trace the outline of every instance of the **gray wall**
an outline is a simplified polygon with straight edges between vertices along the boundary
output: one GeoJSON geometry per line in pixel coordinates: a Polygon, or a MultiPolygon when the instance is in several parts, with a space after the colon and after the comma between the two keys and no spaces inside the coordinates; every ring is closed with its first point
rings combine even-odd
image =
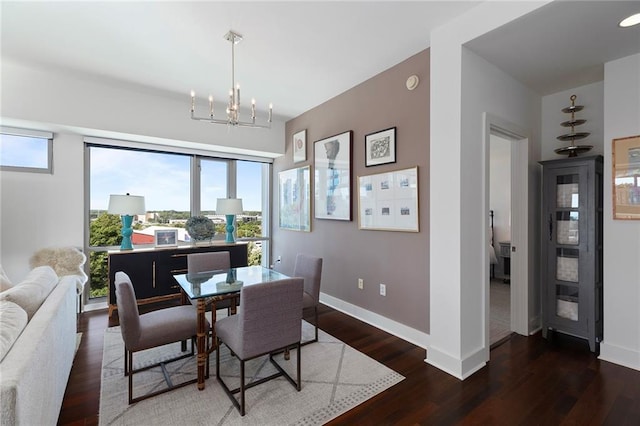
{"type": "Polygon", "coordinates": [[[347,131],[353,130],[352,153],[352,221],[314,219],[312,185],[311,233],[278,229],[278,205],[273,205],[273,258],[282,257],[282,262],[275,267],[286,273],[292,273],[297,252],[324,257],[324,262],[321,292],[362,309],[423,332],[429,331],[429,169],[429,51],[425,50],[338,96],[286,123],[286,152],[274,162],[274,200],[278,199],[278,171],[310,164],[313,177],[313,142],[347,131]],[[357,177],[402,169],[418,166],[419,188],[419,233],[362,230],[358,229],[357,177]],[[396,126],[396,163],[369,167],[365,166],[365,134],[396,126]],[[292,135],[304,128],[307,132],[307,162],[293,164],[292,135]],[[414,91],[408,91],[405,86],[406,78],[413,74],[419,75],[420,84],[414,91]],[[387,297],[379,296],[379,283],[387,284],[387,297]],[[364,290],[359,290],[357,286],[358,277],[364,279],[364,290]]]}

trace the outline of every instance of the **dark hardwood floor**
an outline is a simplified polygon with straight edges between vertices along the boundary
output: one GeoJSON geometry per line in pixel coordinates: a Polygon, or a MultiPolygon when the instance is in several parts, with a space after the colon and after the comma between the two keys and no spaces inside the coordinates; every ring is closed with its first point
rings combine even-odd
{"type": "MultiPolygon", "coordinates": [[[[527,338],[515,335],[491,351],[491,361],[487,366],[463,382],[425,363],[425,350],[323,305],[320,310],[319,322],[322,329],[405,376],[405,380],[332,421],[329,425],[444,425],[457,424],[492,425],[640,425],[640,372],[599,360],[589,350],[586,341],[557,334],[551,343],[538,335],[527,338]]],[[[117,315],[108,321],[106,310],[83,313],[78,324],[83,336],[71,373],[59,419],[61,425],[98,425],[100,381],[104,328],[117,324],[117,315]]]]}

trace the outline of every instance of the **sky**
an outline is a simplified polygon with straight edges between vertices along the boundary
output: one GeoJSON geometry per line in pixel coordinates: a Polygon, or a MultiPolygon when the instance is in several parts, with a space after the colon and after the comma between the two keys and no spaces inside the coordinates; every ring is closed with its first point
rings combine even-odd
{"type": "MultiPolygon", "coordinates": [[[[190,211],[190,157],[185,155],[166,154],[97,147],[91,147],[90,209],[107,210],[110,194],[128,194],[145,196],[146,211],[167,210],[190,211]]],[[[202,181],[201,210],[215,210],[217,198],[226,198],[226,163],[210,160],[202,160],[202,181]]],[[[238,179],[237,196],[243,199],[243,207],[245,211],[254,210],[261,211],[261,186],[255,183],[261,181],[261,163],[238,162],[238,179]]]]}
{"type": "Polygon", "coordinates": [[[4,165],[20,167],[27,167],[48,168],[47,148],[48,140],[41,138],[32,138],[28,137],[3,134],[0,139],[0,164],[4,165]]]}

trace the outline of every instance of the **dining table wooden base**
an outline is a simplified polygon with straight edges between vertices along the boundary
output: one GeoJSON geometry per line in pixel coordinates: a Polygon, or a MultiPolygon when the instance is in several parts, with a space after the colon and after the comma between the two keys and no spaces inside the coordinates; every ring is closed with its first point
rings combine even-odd
{"type": "MultiPolygon", "coordinates": [[[[199,390],[205,390],[205,374],[206,368],[209,358],[209,354],[207,342],[206,320],[205,318],[206,304],[204,299],[197,299],[197,313],[196,317],[197,325],[197,378],[197,386],[199,390]]],[[[214,328],[214,324],[211,325],[212,331],[214,328]]]]}
{"type": "Polygon", "coordinates": [[[208,376],[208,368],[209,356],[216,348],[215,330],[216,314],[216,301],[231,299],[229,313],[233,316],[236,312],[237,301],[242,287],[257,284],[291,278],[279,272],[259,266],[248,266],[225,270],[209,271],[187,274],[174,274],[174,278],[181,287],[183,304],[193,303],[196,307],[197,373],[197,390],[205,390],[205,381],[208,376]],[[209,302],[211,306],[211,316],[210,329],[212,342],[209,346],[209,338],[206,325],[206,309],[209,302]]]}

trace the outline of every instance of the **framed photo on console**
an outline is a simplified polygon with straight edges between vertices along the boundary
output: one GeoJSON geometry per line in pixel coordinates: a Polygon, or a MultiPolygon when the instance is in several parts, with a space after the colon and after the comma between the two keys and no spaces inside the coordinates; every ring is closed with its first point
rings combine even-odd
{"type": "Polygon", "coordinates": [[[154,234],[155,246],[158,247],[172,247],[178,245],[178,229],[163,229],[161,230],[155,230],[154,234]]]}
{"type": "Polygon", "coordinates": [[[314,157],[315,165],[314,186],[314,206],[315,218],[350,221],[352,208],[351,195],[351,155],[353,131],[349,131],[314,142],[314,157]]]}

